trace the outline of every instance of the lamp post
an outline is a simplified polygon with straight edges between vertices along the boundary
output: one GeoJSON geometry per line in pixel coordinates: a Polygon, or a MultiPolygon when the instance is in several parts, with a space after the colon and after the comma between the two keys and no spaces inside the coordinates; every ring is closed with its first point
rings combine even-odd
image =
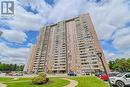
{"type": "Polygon", "coordinates": [[[102,65],[104,69],[105,74],[108,76],[108,80],[110,87],[112,87],[110,80],[108,75],[107,70],[103,62],[102,57],[102,52],[98,52],[97,54],[101,61],[102,65]]]}

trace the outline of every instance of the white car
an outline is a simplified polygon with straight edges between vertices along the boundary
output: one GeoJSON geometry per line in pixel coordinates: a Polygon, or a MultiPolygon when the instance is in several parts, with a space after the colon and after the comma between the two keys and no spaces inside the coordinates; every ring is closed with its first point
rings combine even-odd
{"type": "Polygon", "coordinates": [[[116,85],[118,87],[122,87],[129,86],[130,84],[130,73],[121,73],[113,77],[109,77],[110,79],[110,81],[112,85],[116,85]]]}

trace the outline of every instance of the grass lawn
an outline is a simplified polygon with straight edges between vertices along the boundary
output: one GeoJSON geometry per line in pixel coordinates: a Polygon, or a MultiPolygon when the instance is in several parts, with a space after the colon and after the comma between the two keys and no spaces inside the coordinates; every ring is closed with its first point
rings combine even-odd
{"type": "Polygon", "coordinates": [[[77,87],[109,87],[108,84],[107,84],[103,81],[99,79],[96,77],[71,77],[73,78],[69,78],[75,80],[79,82],[77,87]]]}
{"type": "MultiPolygon", "coordinates": [[[[52,77],[54,78],[49,78],[50,80],[51,81],[46,84],[42,85],[32,85],[31,82],[31,78],[20,78],[19,80],[15,80],[15,82],[13,79],[9,78],[0,78],[0,82],[4,82],[2,83],[9,85],[6,87],[62,87],[70,83],[69,82],[69,81],[58,78],[56,78],[52,77]]],[[[69,77],[67,78],[72,79],[78,81],[78,86],[76,87],[109,87],[108,84],[107,84],[103,81],[99,79],[98,78],[93,76],[94,77],[90,76],[92,77],[88,76],[84,76],[86,77],[69,77]]]]}
{"type": "Polygon", "coordinates": [[[13,79],[9,78],[0,78],[0,82],[4,82],[2,83],[9,85],[6,87],[62,87],[70,83],[69,82],[69,81],[64,80],[59,78],[50,78],[50,82],[46,83],[48,84],[40,85],[32,85],[31,83],[31,79],[29,78],[21,78],[18,80],[14,81],[13,79]]]}

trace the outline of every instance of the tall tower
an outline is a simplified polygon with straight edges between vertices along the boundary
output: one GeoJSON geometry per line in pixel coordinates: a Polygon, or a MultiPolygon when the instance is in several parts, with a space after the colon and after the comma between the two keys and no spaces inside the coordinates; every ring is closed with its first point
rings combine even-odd
{"type": "MultiPolygon", "coordinates": [[[[84,14],[77,17],[70,19],[58,22],[58,23],[44,27],[41,29],[40,34],[38,38],[38,42],[37,43],[32,49],[31,55],[27,64],[26,65],[26,71],[29,73],[48,72],[46,73],[64,73],[69,71],[73,71],[79,73],[83,72],[85,73],[89,73],[94,72],[103,71],[102,63],[97,54],[99,51],[102,52],[102,50],[99,44],[99,42],[95,31],[90,17],[89,14],[84,14]]],[[[104,55],[102,58],[104,64],[107,69],[108,72],[109,70],[109,68],[107,64],[104,55]]]]}

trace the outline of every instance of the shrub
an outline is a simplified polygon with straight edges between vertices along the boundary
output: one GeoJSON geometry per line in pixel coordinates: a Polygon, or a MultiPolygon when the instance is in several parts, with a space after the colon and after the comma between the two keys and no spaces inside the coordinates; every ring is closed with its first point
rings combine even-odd
{"type": "Polygon", "coordinates": [[[46,78],[46,74],[43,72],[42,72],[37,75],[45,78],[46,78]]]}
{"type": "Polygon", "coordinates": [[[49,80],[49,78],[47,78],[45,73],[39,73],[38,76],[33,78],[32,80],[32,84],[38,84],[36,85],[40,84],[39,85],[47,83],[49,80]]]}

